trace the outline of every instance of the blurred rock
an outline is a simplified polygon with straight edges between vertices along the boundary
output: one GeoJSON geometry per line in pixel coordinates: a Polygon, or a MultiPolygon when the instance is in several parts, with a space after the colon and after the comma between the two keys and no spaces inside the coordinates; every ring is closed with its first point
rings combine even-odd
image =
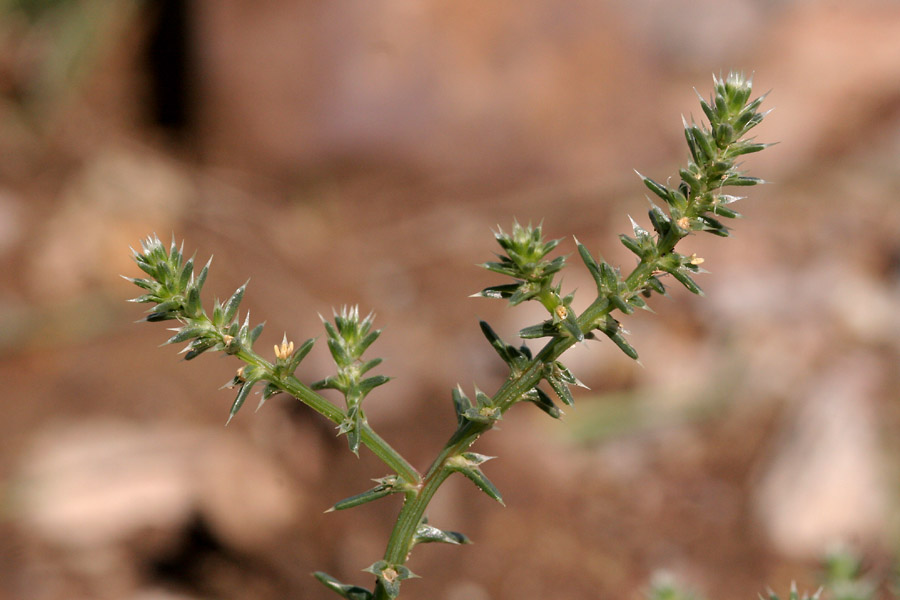
{"type": "Polygon", "coordinates": [[[872,355],[858,353],[836,359],[820,372],[812,388],[797,398],[795,411],[769,465],[765,469],[755,493],[755,502],[761,527],[775,548],[784,555],[813,559],[820,558],[832,544],[844,542],[880,547],[887,543],[886,530],[888,499],[887,469],[879,444],[879,423],[874,402],[877,392],[877,382],[881,380],[877,359],[872,355]]]}
{"type": "Polygon", "coordinates": [[[637,2],[619,0],[615,3],[631,24],[633,32],[649,50],[652,54],[671,68],[681,69],[687,67],[703,66],[712,60],[726,68],[741,61],[742,57],[758,42],[761,28],[767,24],[765,3],[749,0],[653,0],[637,2]]]}
{"type": "MultiPolygon", "coordinates": [[[[256,548],[294,521],[303,505],[303,495],[276,463],[237,436],[198,428],[147,426],[136,423],[94,420],[81,424],[46,428],[21,460],[19,471],[11,483],[16,495],[15,512],[21,529],[48,546],[71,552],[102,554],[139,540],[145,545],[154,538],[164,547],[198,517],[224,546],[246,550],[256,548]]],[[[153,544],[144,550],[153,553],[153,544]]]]}
{"type": "Polygon", "coordinates": [[[195,192],[190,177],[174,161],[144,149],[120,145],[112,145],[87,161],[80,172],[67,183],[60,195],[56,210],[40,224],[30,245],[25,273],[31,292],[43,300],[70,299],[79,293],[97,286],[107,287],[117,282],[118,274],[135,272],[129,253],[122,250],[137,245],[140,239],[155,231],[165,240],[170,235],[195,192]]]}
{"type": "Polygon", "coordinates": [[[809,166],[818,161],[865,148],[880,136],[897,130],[894,107],[900,98],[900,36],[895,35],[900,27],[900,11],[894,2],[868,2],[866,10],[860,10],[857,4],[797,2],[784,12],[769,31],[759,56],[754,62],[755,70],[760,76],[761,91],[773,89],[770,106],[777,106],[768,123],[760,127],[760,139],[786,142],[761,154],[757,162],[770,180],[783,180],[788,174],[809,166]]]}
{"type": "Polygon", "coordinates": [[[401,165],[453,178],[462,170],[469,176],[510,172],[521,175],[536,168],[595,173],[598,164],[628,162],[629,143],[653,125],[645,116],[646,104],[632,99],[645,85],[648,73],[630,40],[620,29],[618,16],[605,2],[575,1],[563,5],[547,0],[443,3],[434,1],[382,0],[363,4],[341,0],[325,3],[270,2],[263,5],[232,1],[200,2],[196,14],[203,111],[200,116],[204,146],[214,160],[277,176],[297,177],[298,170],[325,165],[383,168],[401,165]]]}

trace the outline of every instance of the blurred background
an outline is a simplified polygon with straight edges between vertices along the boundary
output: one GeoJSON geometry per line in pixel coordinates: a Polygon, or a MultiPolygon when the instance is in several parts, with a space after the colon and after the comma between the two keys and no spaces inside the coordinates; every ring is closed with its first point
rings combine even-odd
{"type": "MultiPolygon", "coordinates": [[[[758,139],[781,143],[747,160],[747,171],[774,184],[748,190],[732,239],[692,236],[683,247],[706,258],[705,299],[675,287],[648,312],[623,319],[642,364],[633,363],[608,342],[573,349],[566,362],[587,386],[560,424],[527,407],[513,411],[474,449],[498,457],[485,469],[507,500],[503,509],[461,478],[445,485],[428,514],[434,525],[467,533],[474,546],[421,546],[408,566],[426,579],[405,584],[403,597],[455,600],[642,597],[654,575],[663,571],[708,598],[753,598],[768,585],[784,594],[791,580],[814,589],[821,557],[838,543],[853,547],[882,597],[889,597],[898,541],[898,471],[900,316],[900,5],[894,0],[839,2],[805,0],[514,0],[475,1],[3,0],[0,4],[0,197],[0,598],[158,600],[332,598],[309,574],[316,569],[369,586],[360,569],[379,559],[399,503],[393,498],[335,515],[322,511],[386,473],[367,450],[356,460],[329,424],[283,395],[223,427],[233,392],[217,391],[239,365],[226,356],[182,362],[162,324],[135,324],[144,307],[123,302],[138,291],[118,275],[136,276],[129,249],[151,233],[183,239],[202,261],[215,254],[206,292],[224,298],[252,275],[244,307],[268,324],[258,347],[322,335],[318,316],[347,303],[376,312],[383,335],[368,353],[386,358],[379,372],[396,378],[366,401],[371,424],[422,469],[453,429],[451,387],[497,389],[505,373],[476,326],[483,317],[508,339],[541,315],[468,295],[500,281],[474,266],[493,257],[491,228],[531,221],[574,253],[572,236],[625,269],[634,260],[616,239],[631,215],[645,223],[646,192],[632,168],[663,182],[687,160],[679,116],[701,115],[694,90],[708,96],[712,74],[743,69],[775,110],[758,129],[758,139]]],[[[327,352],[318,346],[300,369],[309,382],[332,372],[327,352]]],[[[574,260],[563,285],[590,297],[591,280],[574,260]]]]}

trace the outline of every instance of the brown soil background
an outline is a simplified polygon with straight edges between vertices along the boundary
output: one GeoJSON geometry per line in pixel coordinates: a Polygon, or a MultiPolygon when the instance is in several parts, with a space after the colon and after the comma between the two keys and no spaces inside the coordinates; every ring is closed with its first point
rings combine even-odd
{"type": "MultiPolygon", "coordinates": [[[[843,3],[790,1],[648,2],[551,0],[318,2],[159,1],[139,5],[97,0],[48,3],[31,18],[7,6],[0,27],[0,377],[0,599],[209,599],[330,598],[308,573],[319,570],[366,585],[361,569],[379,558],[398,504],[392,499],[338,514],[322,511],[386,473],[366,450],[356,460],[329,426],[290,398],[275,397],[256,415],[248,407],[224,430],[231,392],[217,390],[239,365],[214,355],[183,363],[160,325],[135,324],[142,307],[123,302],[136,293],[118,274],[138,275],[127,249],[152,232],[184,239],[201,260],[216,255],[206,292],[224,297],[252,275],[244,308],[268,324],[258,347],[323,335],[317,315],[348,303],[376,312],[383,335],[370,352],[394,380],[368,398],[369,422],[422,469],[452,429],[451,387],[496,389],[505,374],[476,326],[483,317],[508,339],[538,313],[468,296],[497,279],[473,266],[493,256],[492,227],[537,221],[572,254],[572,236],[626,268],[632,259],[615,238],[646,211],[645,191],[631,169],[664,181],[686,158],[678,115],[701,114],[692,87],[708,95],[711,74],[743,68],[775,108],[756,135],[780,144],[747,159],[746,170],[775,183],[749,190],[733,239],[691,238],[684,245],[707,259],[703,299],[675,288],[649,312],[624,319],[642,362],[633,364],[607,342],[577,348],[567,362],[588,386],[560,424],[527,407],[512,412],[475,450],[500,457],[486,467],[508,504],[502,509],[463,480],[448,482],[429,513],[432,524],[468,534],[472,547],[418,547],[409,566],[425,579],[404,585],[404,599],[641,598],[654,574],[665,572],[709,598],[752,598],[766,587],[817,586],[818,559],[835,542],[857,547],[874,579],[887,582],[897,543],[897,450],[900,335],[900,9],[891,1],[843,3]]],[[[310,382],[330,373],[322,343],[300,369],[310,382]]],[[[573,259],[563,286],[589,296],[590,280],[573,259]]]]}

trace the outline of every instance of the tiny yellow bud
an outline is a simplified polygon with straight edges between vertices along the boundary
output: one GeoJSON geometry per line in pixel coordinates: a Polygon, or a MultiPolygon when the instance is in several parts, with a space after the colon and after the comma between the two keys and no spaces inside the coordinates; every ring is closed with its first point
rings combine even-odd
{"type": "Polygon", "coordinates": [[[294,343],[292,342],[283,341],[281,345],[274,345],[274,352],[277,359],[284,360],[288,358],[292,354],[294,350],[294,343]]]}
{"type": "Polygon", "coordinates": [[[690,228],[690,221],[688,217],[684,216],[677,220],[676,223],[681,229],[685,230],[689,230],[690,228]]]}
{"type": "Polygon", "coordinates": [[[697,266],[704,263],[705,259],[701,257],[699,257],[694,253],[689,257],[689,261],[691,265],[697,266]]]}
{"type": "Polygon", "coordinates": [[[234,338],[231,335],[225,334],[222,337],[224,343],[227,345],[231,344],[234,338]]]}
{"type": "Polygon", "coordinates": [[[565,319],[568,315],[568,309],[563,305],[558,305],[554,310],[556,314],[559,319],[565,319]]]}

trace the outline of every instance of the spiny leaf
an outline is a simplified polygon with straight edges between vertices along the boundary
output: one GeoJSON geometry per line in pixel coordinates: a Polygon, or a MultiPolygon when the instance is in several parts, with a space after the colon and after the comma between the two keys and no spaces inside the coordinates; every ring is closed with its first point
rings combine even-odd
{"type": "Polygon", "coordinates": [[[461,533],[453,531],[445,531],[422,522],[419,526],[413,539],[413,544],[426,543],[447,543],[455,545],[466,544],[470,544],[471,542],[468,537],[461,533]]]}
{"type": "Polygon", "coordinates": [[[325,586],[347,600],[372,600],[375,596],[368,590],[358,586],[344,584],[324,572],[316,572],[312,575],[325,586]]]}
{"type": "Polygon", "coordinates": [[[561,418],[562,412],[555,404],[551,398],[539,388],[535,387],[523,396],[523,398],[531,402],[551,417],[555,419],[561,418]]]}
{"type": "Polygon", "coordinates": [[[230,410],[226,425],[227,426],[240,409],[249,395],[253,387],[257,382],[259,380],[248,380],[242,385],[230,410]]]}
{"type": "Polygon", "coordinates": [[[223,323],[230,323],[234,318],[237,313],[238,308],[245,292],[249,280],[238,288],[225,304],[223,310],[223,323]]]}
{"type": "Polygon", "coordinates": [[[496,299],[510,299],[518,289],[520,285],[519,283],[514,283],[512,284],[502,284],[488,287],[473,295],[475,297],[480,297],[496,299]]]}
{"type": "Polygon", "coordinates": [[[385,484],[381,484],[363,492],[344,499],[338,502],[326,512],[337,511],[355,507],[384,497],[399,491],[392,486],[385,484]]]}

